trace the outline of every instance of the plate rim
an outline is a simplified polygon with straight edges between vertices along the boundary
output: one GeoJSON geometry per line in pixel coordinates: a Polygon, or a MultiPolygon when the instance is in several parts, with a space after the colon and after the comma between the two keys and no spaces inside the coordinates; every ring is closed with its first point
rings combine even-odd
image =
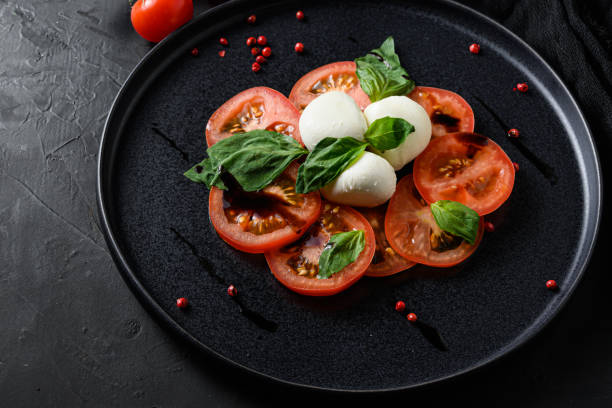
{"type": "MultiPolygon", "coordinates": [[[[537,319],[517,337],[485,358],[463,369],[441,377],[402,386],[374,389],[349,389],[328,387],[302,383],[288,380],[264,373],[235,361],[204,344],[174,320],[149,293],[137,277],[124,256],[114,235],[106,202],[110,199],[104,195],[104,181],[106,176],[112,173],[112,169],[105,169],[105,148],[113,137],[110,133],[113,119],[118,113],[118,106],[127,90],[157,51],[179,36],[190,27],[194,26],[218,13],[223,13],[235,8],[246,9],[255,0],[231,0],[203,12],[150,49],[132,69],[116,95],[113,101],[104,125],[98,150],[96,184],[96,201],[101,228],[112,258],[124,281],[141,304],[158,324],[180,340],[185,341],[192,347],[236,368],[242,369],[249,374],[274,383],[283,384],[302,389],[348,394],[397,392],[445,383],[455,378],[478,371],[511,355],[528,343],[556,318],[568,301],[581,281],[590,262],[597,240],[601,222],[603,202],[603,188],[601,164],[590,127],[578,103],[561,78],[542,56],[525,41],[502,24],[482,13],[468,6],[452,0],[436,0],[432,3],[453,7],[482,20],[516,41],[543,66],[558,84],[577,113],[587,135],[586,146],[578,146],[581,150],[588,149],[594,160],[595,174],[591,175],[594,189],[589,193],[595,197],[593,217],[594,227],[591,237],[586,237],[583,251],[587,252],[582,263],[575,272],[576,276],[569,287],[564,289],[563,296],[553,309],[548,311],[544,319],[537,319]]],[[[275,4],[271,3],[263,6],[270,7],[275,4]]],[[[256,8],[262,5],[252,5],[256,8]]]]}

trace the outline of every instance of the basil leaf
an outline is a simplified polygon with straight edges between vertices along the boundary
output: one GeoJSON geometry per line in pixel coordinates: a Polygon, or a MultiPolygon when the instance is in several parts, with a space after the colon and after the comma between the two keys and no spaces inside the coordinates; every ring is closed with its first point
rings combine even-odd
{"type": "Polygon", "coordinates": [[[351,137],[335,138],[328,137],[321,140],[310,153],[305,162],[299,167],[296,183],[296,192],[300,194],[308,193],[319,189],[330,183],[336,178],[349,166],[357,160],[364,152],[368,144],[357,140],[351,137]]]}
{"type": "Polygon", "coordinates": [[[360,81],[360,84],[365,93],[369,95],[371,102],[374,102],[389,96],[398,95],[405,95],[409,93],[414,89],[415,83],[410,78],[406,70],[401,66],[398,55],[395,52],[393,37],[388,37],[383,43],[380,48],[372,50],[366,56],[355,59],[356,67],[356,73],[360,81]]]}
{"type": "Polygon", "coordinates": [[[213,185],[225,187],[219,177],[222,168],[232,175],[245,191],[256,191],[265,187],[275,179],[296,159],[309,153],[299,143],[289,136],[274,132],[263,130],[255,130],[248,132],[234,135],[216,143],[207,150],[209,159],[199,164],[202,168],[195,167],[184,174],[189,178],[197,182],[205,182],[209,188],[213,185]],[[198,170],[203,170],[199,174],[198,170]]]}
{"type": "Polygon", "coordinates": [[[356,260],[365,247],[365,234],[363,230],[351,230],[353,231],[344,232],[332,235],[320,256],[319,263],[319,270],[317,278],[322,279],[327,279],[332,275],[340,271],[345,267],[356,260]]]}
{"type": "Polygon", "coordinates": [[[206,158],[183,174],[184,176],[197,183],[204,183],[210,188],[214,186],[223,190],[228,189],[220,178],[221,172],[221,168],[213,162],[211,158],[206,158]]]}
{"type": "Polygon", "coordinates": [[[474,244],[477,236],[480,218],[477,212],[466,206],[458,202],[447,200],[440,200],[430,205],[431,211],[436,222],[441,229],[449,233],[462,238],[471,244],[474,244]]]}
{"type": "Polygon", "coordinates": [[[369,142],[372,147],[381,152],[396,148],[405,141],[407,136],[415,130],[414,126],[405,120],[400,118],[392,118],[387,116],[376,120],[370,125],[364,136],[365,140],[369,142]]]}

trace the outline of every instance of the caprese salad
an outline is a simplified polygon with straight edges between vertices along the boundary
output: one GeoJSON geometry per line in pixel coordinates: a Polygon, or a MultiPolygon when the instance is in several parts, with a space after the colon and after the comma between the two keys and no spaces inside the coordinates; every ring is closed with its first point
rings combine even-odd
{"type": "Polygon", "coordinates": [[[220,237],[235,249],[251,253],[263,253],[274,276],[289,289],[305,295],[322,296],[335,294],[347,288],[365,275],[379,277],[401,272],[418,263],[436,267],[448,267],[462,262],[476,250],[483,236],[485,215],[494,211],[507,200],[513,188],[515,173],[513,163],[499,146],[487,137],[474,133],[474,115],[468,103],[454,92],[437,88],[417,86],[403,67],[395,50],[393,38],[389,37],[380,47],[355,60],[332,63],[313,70],[297,81],[288,98],[273,89],[259,86],[243,91],[225,102],[211,117],[206,127],[207,157],[185,173],[185,177],[209,187],[209,213],[212,224],[220,237]],[[412,162],[412,172],[397,181],[396,172],[412,162]]]}

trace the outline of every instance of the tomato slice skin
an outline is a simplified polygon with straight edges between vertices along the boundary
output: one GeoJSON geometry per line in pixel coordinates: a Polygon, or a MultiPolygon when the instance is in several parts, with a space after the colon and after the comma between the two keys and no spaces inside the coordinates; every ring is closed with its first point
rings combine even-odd
{"type": "Polygon", "coordinates": [[[314,99],[319,95],[329,90],[336,90],[345,92],[351,96],[362,110],[370,104],[369,96],[363,91],[359,84],[359,81],[356,75],[356,64],[352,61],[341,61],[321,66],[309,72],[300,78],[294,85],[290,93],[289,99],[300,112],[314,99]],[[320,92],[314,92],[313,89],[319,90],[320,92]]]}
{"type": "Polygon", "coordinates": [[[206,126],[206,140],[209,147],[221,140],[231,136],[235,131],[239,133],[256,129],[265,129],[290,135],[302,145],[298,124],[300,114],[290,101],[282,94],[275,90],[267,87],[254,87],[241,92],[229,99],[213,113],[206,126]]]}
{"type": "Polygon", "coordinates": [[[413,167],[414,182],[419,192],[429,204],[439,200],[450,200],[459,202],[473,209],[481,216],[491,213],[504,203],[512,192],[515,176],[515,169],[510,159],[499,145],[484,136],[474,133],[454,133],[433,139],[425,150],[415,159],[413,167]]]}
{"type": "MultiPolygon", "coordinates": [[[[236,222],[232,222],[235,218],[230,219],[225,211],[235,209],[224,194],[231,194],[212,186],[209,196],[209,215],[212,225],[222,239],[237,250],[250,253],[260,253],[284,246],[300,238],[318,218],[321,211],[321,201],[319,193],[315,192],[299,196],[303,199],[301,205],[297,207],[281,204],[283,211],[279,213],[287,223],[266,233],[257,234],[245,229],[244,225],[236,222]]],[[[265,194],[260,192],[250,194],[246,200],[242,200],[236,207],[237,217],[244,213],[246,217],[251,217],[252,212],[256,217],[257,211],[256,201],[265,194]],[[254,207],[248,209],[249,203],[254,207]]],[[[293,162],[279,178],[290,180],[295,186],[295,180],[297,176],[298,164],[293,162]]],[[[278,214],[273,206],[268,206],[272,200],[268,199],[264,203],[264,211],[269,214],[278,214]]],[[[275,181],[270,188],[274,188],[275,181]]]]}
{"type": "Polygon", "coordinates": [[[428,113],[432,122],[432,137],[444,136],[448,133],[461,132],[473,132],[474,128],[475,120],[472,108],[466,100],[456,93],[441,88],[417,86],[408,96],[422,106],[428,113]]]}
{"type": "Polygon", "coordinates": [[[274,276],[287,288],[302,295],[315,296],[328,296],[336,294],[348,288],[361,278],[370,264],[375,252],[375,239],[373,230],[367,220],[358,212],[351,207],[325,203],[324,209],[316,223],[312,225],[300,241],[290,246],[271,251],[265,253],[266,260],[274,276]],[[333,233],[340,232],[334,230],[333,226],[328,228],[329,222],[324,220],[332,220],[337,224],[336,228],[340,228],[336,220],[340,220],[344,225],[342,230],[361,229],[365,234],[365,247],[356,260],[337,273],[326,279],[298,275],[289,264],[297,256],[316,262],[317,267],[320,254],[333,233]]]}
{"type": "Polygon", "coordinates": [[[387,240],[384,227],[387,204],[372,208],[361,208],[357,209],[368,221],[373,229],[376,241],[376,249],[375,254],[370,265],[366,271],[365,275],[371,277],[383,277],[393,275],[413,267],[416,263],[408,260],[399,255],[392,249],[387,240]]]}
{"type": "Polygon", "coordinates": [[[432,233],[440,232],[434,219],[428,204],[423,200],[414,184],[413,177],[409,174],[401,179],[397,186],[395,194],[390,200],[385,218],[385,234],[390,245],[397,253],[410,261],[436,267],[449,267],[457,264],[468,258],[476,249],[481,242],[484,230],[484,219],[480,219],[477,239],[473,245],[462,240],[458,246],[453,245],[443,251],[437,251],[432,248],[432,233]]]}

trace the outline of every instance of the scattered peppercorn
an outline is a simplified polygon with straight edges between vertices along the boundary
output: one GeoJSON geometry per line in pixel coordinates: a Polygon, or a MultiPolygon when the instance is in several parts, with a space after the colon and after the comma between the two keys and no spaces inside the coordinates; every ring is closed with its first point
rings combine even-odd
{"type": "Polygon", "coordinates": [[[270,47],[264,47],[261,52],[264,57],[270,57],[270,56],[272,52],[270,47]]]}
{"type": "Polygon", "coordinates": [[[397,301],[395,305],[395,310],[399,312],[403,312],[404,311],[406,306],[405,307],[405,302],[401,301],[397,301]]]}
{"type": "Polygon", "coordinates": [[[479,44],[475,43],[474,43],[469,46],[469,51],[473,54],[479,54],[480,50],[480,48],[479,44]]]}
{"type": "Polygon", "coordinates": [[[251,50],[251,54],[255,56],[255,55],[259,54],[260,50],[259,48],[255,47],[254,46],[251,50]]]}
{"type": "Polygon", "coordinates": [[[218,53],[219,56],[223,58],[226,54],[226,51],[224,50],[220,50],[218,53]]]}
{"type": "Polygon", "coordinates": [[[551,290],[555,290],[559,287],[558,286],[555,280],[548,280],[546,283],[546,287],[551,290]]]}
{"type": "Polygon", "coordinates": [[[252,71],[257,72],[261,69],[261,65],[257,62],[254,62],[252,65],[252,71]]]}
{"type": "Polygon", "coordinates": [[[298,10],[296,14],[296,18],[301,21],[303,20],[305,16],[303,12],[304,11],[298,10]]]}
{"type": "Polygon", "coordinates": [[[509,130],[508,129],[507,135],[508,137],[513,138],[518,138],[520,135],[519,129],[513,128],[509,130]]]}
{"type": "Polygon", "coordinates": [[[256,62],[260,64],[262,64],[266,62],[266,58],[264,56],[260,55],[259,54],[256,58],[256,62]]]}
{"type": "Polygon", "coordinates": [[[515,171],[519,171],[520,166],[519,165],[517,162],[513,162],[513,164],[515,171]]]}
{"type": "Polygon", "coordinates": [[[177,307],[183,309],[187,307],[189,302],[188,301],[186,298],[182,297],[176,300],[176,303],[177,307]]]}
{"type": "Polygon", "coordinates": [[[223,45],[226,46],[229,44],[227,39],[223,37],[218,41],[223,45]]]}
{"type": "Polygon", "coordinates": [[[417,321],[417,315],[414,313],[408,313],[406,317],[409,322],[413,323],[417,321]]]}
{"type": "Polygon", "coordinates": [[[257,37],[257,44],[262,45],[262,46],[267,44],[267,38],[265,36],[261,35],[257,37]]]}
{"type": "Polygon", "coordinates": [[[247,22],[250,24],[254,24],[256,21],[256,15],[252,14],[254,15],[250,15],[247,19],[247,22]]]}
{"type": "Polygon", "coordinates": [[[484,226],[486,231],[489,232],[493,232],[495,231],[495,227],[494,224],[488,221],[486,221],[484,226]]]}
{"type": "Polygon", "coordinates": [[[295,51],[298,53],[302,53],[304,50],[304,44],[299,42],[295,44],[295,51]]]}
{"type": "Polygon", "coordinates": [[[198,56],[199,52],[198,48],[193,48],[191,51],[191,55],[195,57],[196,56],[198,56]]]}
{"type": "Polygon", "coordinates": [[[523,92],[523,93],[528,91],[528,84],[526,83],[519,83],[516,85],[516,89],[521,92],[523,92]]]}
{"type": "Polygon", "coordinates": [[[229,296],[233,297],[237,296],[237,290],[234,285],[229,285],[228,289],[227,287],[227,292],[229,296]]]}
{"type": "Polygon", "coordinates": [[[255,45],[256,41],[255,37],[249,37],[248,39],[247,37],[246,44],[247,46],[251,46],[255,45]]]}

